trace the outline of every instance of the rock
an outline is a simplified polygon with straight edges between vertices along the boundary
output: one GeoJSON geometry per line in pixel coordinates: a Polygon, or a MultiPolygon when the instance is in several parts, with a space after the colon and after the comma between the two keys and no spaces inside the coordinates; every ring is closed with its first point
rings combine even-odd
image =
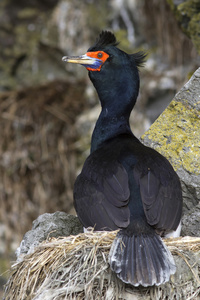
{"type": "Polygon", "coordinates": [[[25,254],[29,254],[33,252],[35,247],[37,247],[42,241],[46,240],[51,237],[59,237],[63,236],[76,235],[79,233],[83,232],[83,227],[76,216],[66,214],[66,213],[57,211],[59,212],[51,213],[53,214],[47,213],[39,216],[33,223],[32,229],[25,234],[20,246],[16,251],[17,260],[20,262],[25,254]]]}
{"type": "MultiPolygon", "coordinates": [[[[7,90],[14,89],[25,86],[32,86],[54,80],[58,78],[63,79],[67,77],[66,66],[61,60],[62,56],[68,53],[75,54],[77,53],[82,54],[96,38],[96,34],[103,28],[107,28],[108,17],[106,12],[109,8],[108,1],[101,1],[101,4],[91,0],[90,4],[77,0],[73,1],[67,0],[60,1],[56,0],[46,1],[42,1],[34,0],[27,3],[23,0],[18,1],[10,0],[6,0],[0,2],[0,39],[1,45],[0,68],[0,90],[7,90]],[[102,14],[98,14],[101,9],[102,14]]],[[[75,74],[84,74],[84,68],[75,74]]],[[[72,77],[72,71],[69,76],[72,77]]]]}
{"type": "Polygon", "coordinates": [[[182,185],[184,201],[184,211],[187,211],[193,208],[200,201],[200,145],[199,147],[200,136],[200,67],[193,75],[191,78],[175,96],[173,100],[164,112],[159,117],[145,134],[141,138],[145,145],[152,147],[169,159],[180,178],[182,185]]]}
{"type": "Polygon", "coordinates": [[[41,43],[41,32],[44,32],[44,25],[50,17],[52,9],[55,7],[58,1],[56,0],[46,4],[45,1],[39,1],[35,0],[25,4],[25,0],[17,1],[10,0],[1,1],[0,7],[1,8],[0,21],[0,36],[1,46],[0,69],[0,77],[1,81],[0,86],[0,90],[4,90],[16,88],[17,86],[32,85],[41,82],[47,81],[47,77],[53,73],[54,79],[55,77],[56,71],[66,73],[64,68],[55,68],[53,72],[50,66],[49,59],[54,56],[55,61],[59,51],[51,46],[47,52],[47,47],[41,43]]]}
{"type": "MultiPolygon", "coordinates": [[[[27,3],[23,0],[18,1],[10,0],[0,1],[0,39],[1,45],[0,68],[0,90],[10,90],[26,86],[33,86],[53,80],[58,79],[63,79],[68,76],[74,79],[73,73],[76,78],[82,78],[85,74],[85,69],[75,66],[66,65],[61,60],[62,56],[83,54],[95,40],[100,31],[104,28],[109,28],[111,24],[111,18],[116,24],[115,20],[124,23],[120,15],[121,11],[114,12],[109,1],[102,1],[97,3],[96,1],[63,0],[59,1],[57,0],[43,1],[33,0],[27,3]]],[[[126,30],[123,30],[124,34],[123,39],[130,46],[127,37],[126,30]]],[[[129,23],[133,27],[134,21],[129,23]]],[[[120,31],[118,27],[116,31],[120,31]]]]}
{"type": "Polygon", "coordinates": [[[199,34],[200,30],[200,21],[199,23],[200,15],[200,5],[199,0],[167,0],[174,14],[184,33],[186,33],[191,39],[199,54],[200,54],[200,38],[199,34]]]}
{"type": "Polygon", "coordinates": [[[184,215],[182,219],[182,230],[181,232],[182,236],[200,236],[200,228],[199,224],[200,216],[200,203],[192,209],[189,213],[184,215]]]}

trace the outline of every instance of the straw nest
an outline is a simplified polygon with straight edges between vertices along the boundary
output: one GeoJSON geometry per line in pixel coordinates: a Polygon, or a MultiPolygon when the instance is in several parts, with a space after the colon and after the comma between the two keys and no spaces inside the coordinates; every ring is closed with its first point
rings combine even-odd
{"type": "Polygon", "coordinates": [[[171,239],[165,240],[166,244],[175,256],[174,256],[177,266],[177,275],[172,276],[171,281],[165,285],[159,287],[141,288],[136,288],[128,286],[117,279],[115,275],[109,270],[108,257],[111,245],[118,231],[110,232],[92,232],[82,233],[76,236],[72,236],[61,238],[53,238],[42,243],[39,247],[35,248],[34,252],[23,257],[22,261],[14,264],[11,269],[11,276],[6,286],[6,290],[4,300],[19,299],[49,300],[62,299],[142,299],[182,299],[197,299],[200,292],[200,280],[199,273],[200,265],[199,258],[194,261],[200,252],[200,238],[190,237],[171,239]],[[177,263],[180,258],[181,264],[177,263]]]}

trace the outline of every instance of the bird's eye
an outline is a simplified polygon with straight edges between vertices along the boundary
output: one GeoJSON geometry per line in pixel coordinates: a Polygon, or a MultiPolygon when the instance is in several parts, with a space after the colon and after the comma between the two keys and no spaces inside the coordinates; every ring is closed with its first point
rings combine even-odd
{"type": "Polygon", "coordinates": [[[103,56],[103,55],[100,51],[97,55],[98,58],[102,58],[103,56]]]}

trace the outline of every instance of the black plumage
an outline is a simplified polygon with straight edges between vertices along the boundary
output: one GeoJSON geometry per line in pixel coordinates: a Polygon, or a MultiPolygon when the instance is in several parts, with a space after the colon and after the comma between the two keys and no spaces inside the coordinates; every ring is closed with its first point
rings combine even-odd
{"type": "Polygon", "coordinates": [[[99,36],[96,41],[94,45],[88,49],[88,52],[93,51],[97,51],[101,49],[99,48],[111,46],[116,46],[120,43],[118,42],[117,41],[115,35],[109,31],[102,31],[99,35],[99,36]]]}
{"type": "Polygon", "coordinates": [[[160,235],[177,229],[180,222],[182,210],[182,196],[179,178],[166,158],[154,150],[143,145],[132,133],[129,123],[129,116],[138,96],[139,88],[139,78],[138,69],[144,62],[146,55],[142,52],[130,55],[117,48],[118,44],[114,35],[106,31],[101,33],[95,45],[91,47],[85,55],[78,57],[63,57],[65,61],[83,64],[89,71],[89,76],[97,91],[102,106],[102,110],[97,122],[92,136],[91,153],[85,162],[81,173],[77,178],[74,187],[74,203],[78,216],[84,227],[92,226],[96,230],[111,230],[120,229],[110,251],[109,259],[111,268],[120,279],[135,286],[141,285],[145,286],[161,284],[169,280],[170,275],[174,273],[176,268],[172,256],[161,239],[160,235]]]}

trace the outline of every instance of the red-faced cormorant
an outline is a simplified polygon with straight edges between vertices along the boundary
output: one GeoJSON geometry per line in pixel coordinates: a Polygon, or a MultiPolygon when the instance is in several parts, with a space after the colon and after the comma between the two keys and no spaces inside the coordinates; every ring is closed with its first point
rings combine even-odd
{"type": "Polygon", "coordinates": [[[96,230],[113,230],[120,229],[111,247],[109,259],[110,267],[122,281],[136,286],[141,285],[145,286],[158,285],[168,281],[171,274],[175,273],[176,267],[172,256],[160,236],[176,230],[180,223],[182,208],[182,193],[179,179],[168,160],[156,151],[143,145],[132,133],[129,123],[129,117],[137,98],[139,90],[139,78],[138,69],[144,62],[146,55],[142,52],[128,54],[119,49],[115,36],[110,31],[103,31],[100,35],[94,46],[90,47],[85,55],[79,56],[69,56],[63,57],[63,61],[81,64],[89,71],[89,76],[98,94],[101,103],[102,109],[94,130],[91,143],[91,153],[85,162],[81,174],[77,177],[74,187],[74,205],[79,218],[85,228],[92,226],[96,230]]]}

